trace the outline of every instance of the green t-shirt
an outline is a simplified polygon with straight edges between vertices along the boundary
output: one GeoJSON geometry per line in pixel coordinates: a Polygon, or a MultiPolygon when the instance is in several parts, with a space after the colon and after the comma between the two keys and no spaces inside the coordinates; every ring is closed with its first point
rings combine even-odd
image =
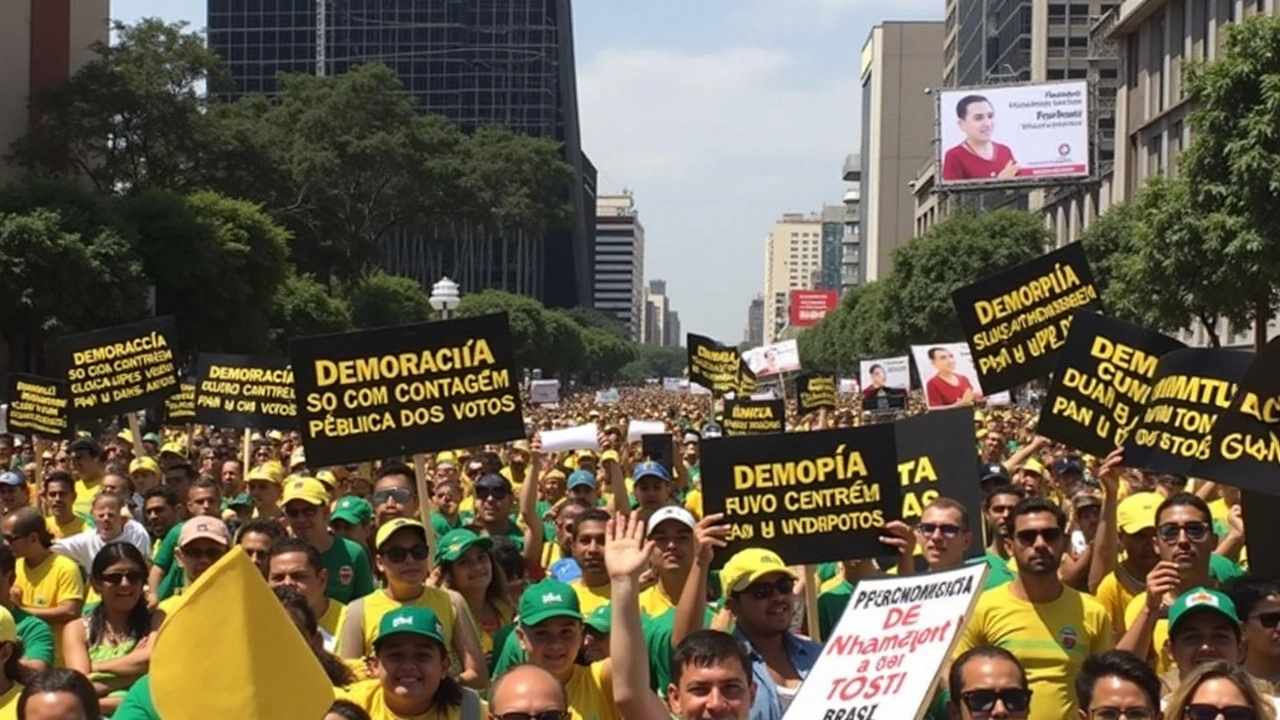
{"type": "Polygon", "coordinates": [[[847,605],[851,598],[855,586],[845,579],[837,586],[819,595],[817,602],[819,631],[824,641],[829,638],[844,612],[847,605]]]}
{"type": "Polygon", "coordinates": [[[989,552],[980,557],[970,560],[968,564],[976,564],[984,561],[989,568],[984,590],[990,590],[1011,582],[1016,576],[1014,572],[1009,569],[1007,560],[989,552]]]}
{"type": "Polygon", "coordinates": [[[1239,565],[1228,558],[1215,553],[1210,556],[1210,560],[1209,569],[1211,577],[1220,584],[1225,582],[1230,579],[1241,576],[1245,574],[1243,570],[1239,565]]]}
{"type": "Polygon", "coordinates": [[[183,523],[179,522],[168,531],[156,550],[152,562],[167,573],[176,563],[175,554],[183,523]]]}
{"type": "Polygon", "coordinates": [[[111,716],[113,720],[162,720],[156,710],[151,698],[149,674],[142,676],[132,685],[121,704],[111,716]]]}
{"type": "Polygon", "coordinates": [[[455,521],[451,521],[441,514],[437,512],[432,512],[431,519],[432,528],[437,537],[441,537],[450,531],[466,525],[470,518],[469,514],[461,512],[455,521]]]}
{"type": "Polygon", "coordinates": [[[13,607],[9,609],[15,621],[17,634],[23,645],[23,659],[45,662],[51,669],[54,665],[54,642],[51,628],[48,623],[20,608],[13,607]]]}
{"type": "Polygon", "coordinates": [[[358,544],[344,537],[334,536],[330,548],[321,555],[324,566],[329,573],[325,593],[329,598],[345,604],[371,593],[374,589],[372,569],[366,551],[358,544]]]}

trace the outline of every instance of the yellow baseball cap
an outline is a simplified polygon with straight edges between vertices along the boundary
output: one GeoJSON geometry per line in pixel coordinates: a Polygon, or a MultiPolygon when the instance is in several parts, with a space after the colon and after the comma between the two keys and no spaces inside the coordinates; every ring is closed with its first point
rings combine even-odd
{"type": "Polygon", "coordinates": [[[331,489],[336,487],[338,483],[338,479],[334,472],[327,470],[322,470],[315,473],[315,479],[324,484],[327,488],[331,489]]]}
{"type": "Polygon", "coordinates": [[[119,431],[116,436],[118,439],[130,444],[134,443],[134,436],[130,428],[124,428],[119,431]]]}
{"type": "Polygon", "coordinates": [[[266,436],[269,440],[277,443],[283,441],[283,434],[278,430],[271,430],[266,433],[266,436]]]}
{"type": "Polygon", "coordinates": [[[18,636],[16,628],[16,623],[12,614],[7,608],[0,607],[0,642],[14,642],[18,640],[18,636]]]}
{"type": "Polygon", "coordinates": [[[396,518],[378,528],[375,538],[375,549],[380,549],[383,544],[395,533],[400,530],[408,528],[414,529],[422,535],[424,542],[426,541],[426,530],[423,524],[416,520],[405,518],[396,518]]]}
{"type": "Polygon", "coordinates": [[[1136,534],[1146,529],[1156,527],[1156,511],[1163,499],[1161,495],[1155,492],[1140,492],[1129,496],[1119,503],[1117,507],[1117,526],[1120,531],[1130,535],[1136,534]]]}
{"type": "Polygon", "coordinates": [[[314,505],[326,505],[329,501],[328,492],[320,481],[311,477],[297,477],[286,484],[283,493],[281,503],[286,504],[296,499],[314,505]]]}
{"type": "Polygon", "coordinates": [[[721,579],[724,595],[739,592],[766,575],[777,573],[782,573],[798,580],[796,575],[782,560],[777,554],[769,550],[760,548],[747,548],[730,557],[721,571],[721,579]]]}
{"type": "Polygon", "coordinates": [[[270,482],[276,484],[282,484],[284,474],[283,467],[276,461],[268,461],[251,469],[246,479],[248,483],[256,480],[270,482]]]}
{"type": "Polygon", "coordinates": [[[172,454],[182,457],[186,457],[186,449],[182,444],[175,442],[170,442],[164,444],[160,449],[159,455],[172,454]]]}
{"type": "Polygon", "coordinates": [[[1034,458],[1028,458],[1018,470],[1032,472],[1043,477],[1045,474],[1045,469],[1041,462],[1034,458]]]}
{"type": "Polygon", "coordinates": [[[437,454],[435,458],[435,464],[439,467],[457,467],[458,460],[456,454],[451,451],[442,451],[437,454]]]}
{"type": "Polygon", "coordinates": [[[141,470],[148,471],[158,474],[162,471],[158,463],[153,457],[145,456],[132,460],[129,466],[129,473],[131,475],[141,470]]]}

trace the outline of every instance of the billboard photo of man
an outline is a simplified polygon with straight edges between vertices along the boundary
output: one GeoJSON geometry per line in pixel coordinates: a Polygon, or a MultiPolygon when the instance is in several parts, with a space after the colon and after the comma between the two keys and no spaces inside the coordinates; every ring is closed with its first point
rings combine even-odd
{"type": "Polygon", "coordinates": [[[925,382],[925,390],[927,405],[930,409],[941,409],[972,404],[976,396],[973,386],[968,378],[956,372],[956,362],[954,353],[949,348],[936,346],[928,349],[927,356],[935,374],[925,382]]]}
{"type": "Polygon", "coordinates": [[[946,151],[942,167],[942,176],[944,181],[1011,179],[1018,177],[1019,166],[1010,147],[992,140],[995,127],[995,107],[984,95],[970,94],[961,98],[956,105],[956,124],[964,135],[964,140],[946,151]]]}

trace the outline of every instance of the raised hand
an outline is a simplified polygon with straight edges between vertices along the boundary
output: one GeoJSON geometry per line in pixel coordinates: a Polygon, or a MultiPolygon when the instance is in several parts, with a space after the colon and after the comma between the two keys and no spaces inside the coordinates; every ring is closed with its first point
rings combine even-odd
{"type": "Polygon", "coordinates": [[[714,513],[703,518],[695,525],[694,533],[697,550],[697,559],[704,565],[709,564],[713,558],[716,549],[726,547],[727,543],[725,539],[730,529],[729,525],[723,524],[724,514],[720,513],[714,513]]]}
{"type": "Polygon", "coordinates": [[[607,570],[611,578],[617,579],[629,577],[636,580],[648,566],[654,543],[645,539],[645,523],[638,514],[619,513],[608,521],[606,528],[606,540],[604,555],[607,570]]]}

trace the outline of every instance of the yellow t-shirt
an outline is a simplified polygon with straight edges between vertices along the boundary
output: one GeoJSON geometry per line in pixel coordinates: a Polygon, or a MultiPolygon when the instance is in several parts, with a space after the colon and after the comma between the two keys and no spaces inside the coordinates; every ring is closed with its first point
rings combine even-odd
{"type": "Polygon", "coordinates": [[[1126,612],[1129,605],[1136,596],[1136,593],[1130,591],[1113,571],[1106,576],[1099,585],[1095,594],[1095,598],[1107,611],[1116,634],[1122,636],[1127,627],[1126,612]]]}
{"type": "Polygon", "coordinates": [[[0,696],[0,720],[17,720],[18,700],[23,690],[23,686],[15,682],[7,692],[0,696]]]}
{"type": "MultiPolygon", "coordinates": [[[[85,587],[79,567],[76,562],[62,555],[52,554],[35,568],[29,568],[25,559],[17,559],[15,586],[21,589],[22,595],[21,606],[27,608],[50,609],[68,601],[85,599],[85,587]]],[[[54,634],[55,666],[61,666],[63,658],[62,649],[62,630],[66,623],[50,624],[54,634]]]]}
{"type": "MultiPolygon", "coordinates": [[[[392,712],[385,704],[383,687],[380,680],[373,679],[360,681],[345,689],[335,689],[335,698],[348,700],[364,709],[370,716],[372,720],[462,720],[462,711],[460,706],[450,708],[443,712],[434,709],[424,714],[404,716],[392,712]]],[[[480,717],[488,717],[488,705],[482,698],[479,702],[480,717]]]]}
{"type": "Polygon", "coordinates": [[[589,615],[597,609],[611,602],[611,585],[607,583],[596,587],[589,586],[580,578],[568,583],[574,590],[578,597],[580,606],[580,611],[584,617],[589,615]]]}
{"type": "Polygon", "coordinates": [[[1106,611],[1095,599],[1065,586],[1059,598],[1049,603],[1033,604],[1013,596],[1011,583],[982,593],[972,616],[964,628],[954,652],[955,657],[974,647],[992,645],[1006,649],[1017,657],[1027,672],[1029,687],[1033,692],[1029,720],[1059,720],[1077,715],[1077,700],[1073,682],[1087,657],[1112,649],[1114,645],[1113,631],[1106,611]]]}
{"type": "Polygon", "coordinates": [[[674,609],[679,598],[671,599],[662,591],[660,584],[656,584],[640,593],[639,600],[640,608],[643,614],[651,618],[655,618],[670,610],[674,609]]]}
{"type": "Polygon", "coordinates": [[[92,512],[92,506],[93,500],[100,490],[102,483],[101,477],[95,481],[87,481],[83,479],[77,479],[75,483],[76,500],[73,505],[73,512],[79,515],[86,516],[90,516],[92,512]]]}
{"type": "Polygon", "coordinates": [[[335,600],[329,599],[327,609],[322,617],[317,618],[317,623],[319,627],[336,638],[339,629],[345,605],[335,600]]]}
{"type": "MultiPolygon", "coordinates": [[[[446,646],[453,656],[453,638],[456,620],[450,597],[445,590],[433,587],[424,587],[423,592],[419,597],[411,601],[402,603],[393,599],[384,591],[376,590],[363,598],[363,621],[362,632],[364,639],[364,646],[360,653],[365,656],[371,655],[373,642],[376,637],[380,620],[387,613],[400,607],[409,606],[428,608],[433,611],[443,626],[446,646]]],[[[348,608],[343,607],[339,628],[345,624],[345,618],[348,608]]]]}
{"type": "Polygon", "coordinates": [[[78,516],[73,515],[72,520],[65,524],[59,524],[54,516],[46,516],[46,528],[54,539],[64,539],[82,532],[88,528],[88,525],[84,519],[78,516]]]}
{"type": "Polygon", "coordinates": [[[684,507],[697,519],[701,519],[703,515],[703,505],[702,492],[700,488],[695,488],[686,495],[684,507]]]}
{"type": "Polygon", "coordinates": [[[613,699],[611,680],[606,676],[605,669],[606,661],[599,661],[589,666],[575,665],[573,673],[565,687],[571,720],[606,720],[623,717],[613,699]]]}
{"type": "MultiPolygon", "coordinates": [[[[1163,675],[1175,666],[1172,655],[1165,649],[1169,634],[1169,626],[1167,618],[1161,618],[1156,621],[1152,634],[1151,652],[1149,652],[1147,660],[1150,661],[1154,658],[1156,664],[1155,668],[1157,675],[1163,675]]],[[[1146,602],[1148,594],[1144,591],[1135,596],[1128,604],[1125,611],[1125,628],[1131,627],[1146,602]]]]}

